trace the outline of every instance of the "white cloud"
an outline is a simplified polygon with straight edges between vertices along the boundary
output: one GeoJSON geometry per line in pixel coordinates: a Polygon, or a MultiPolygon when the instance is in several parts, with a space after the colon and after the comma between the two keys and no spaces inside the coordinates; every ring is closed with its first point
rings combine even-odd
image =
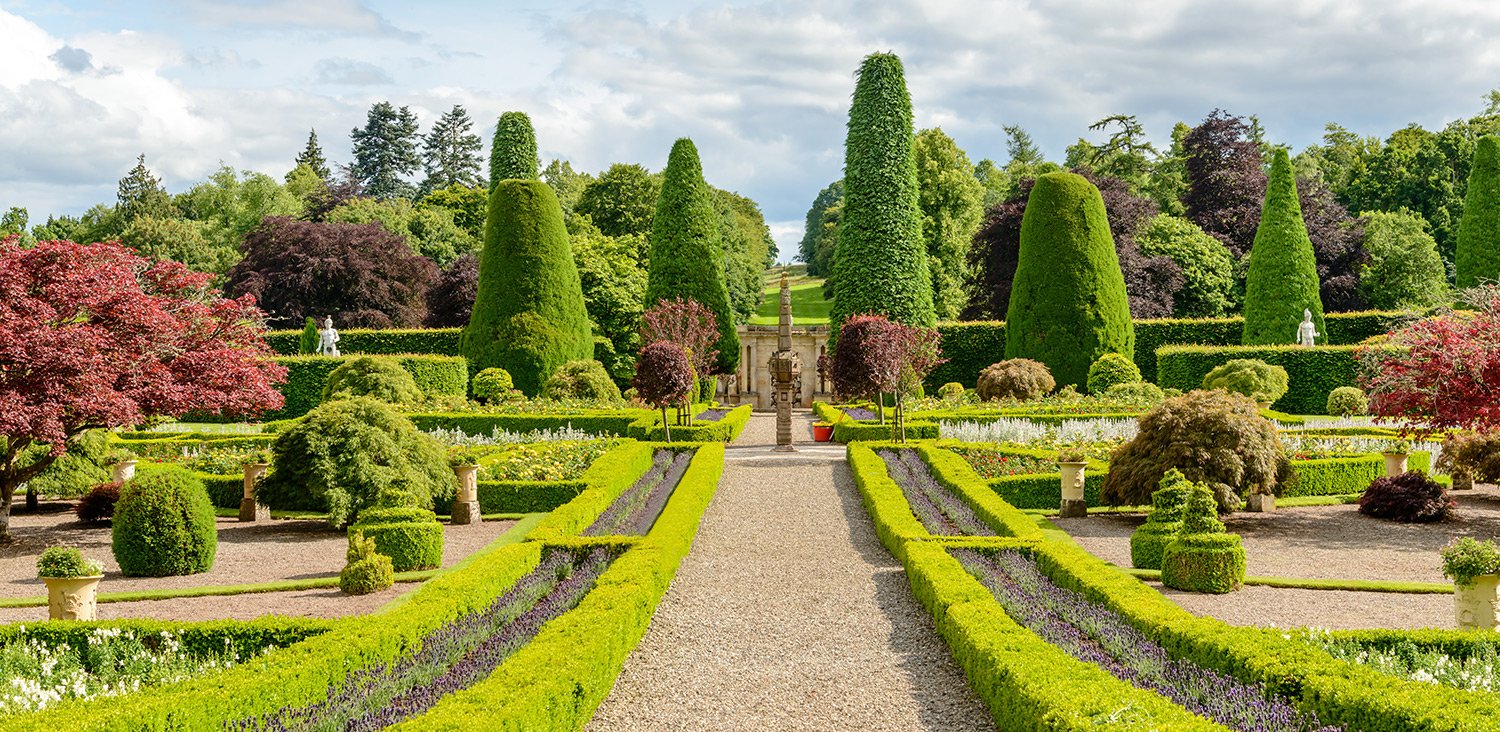
{"type": "Polygon", "coordinates": [[[319,61],[315,68],[316,83],[323,84],[362,86],[389,85],[394,83],[392,76],[384,69],[371,63],[344,58],[329,58],[319,61]]]}
{"type": "Polygon", "coordinates": [[[175,0],[176,4],[186,7],[194,19],[204,24],[221,27],[254,27],[270,29],[286,29],[290,28],[361,35],[388,36],[410,41],[420,40],[420,35],[399,28],[359,0],[175,0]]]}

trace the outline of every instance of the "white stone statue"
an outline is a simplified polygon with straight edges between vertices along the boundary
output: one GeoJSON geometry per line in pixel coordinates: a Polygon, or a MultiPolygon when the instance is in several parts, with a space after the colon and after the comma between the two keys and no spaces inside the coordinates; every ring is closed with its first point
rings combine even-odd
{"type": "Polygon", "coordinates": [[[1320,334],[1316,331],[1310,310],[1304,308],[1304,317],[1298,328],[1296,336],[1296,342],[1300,345],[1306,347],[1311,347],[1315,345],[1315,340],[1320,334]]]}
{"type": "Polygon", "coordinates": [[[319,343],[317,353],[320,355],[337,356],[341,355],[336,345],[341,338],[335,329],[332,322],[331,316],[326,316],[322,328],[318,329],[319,337],[319,343]]]}

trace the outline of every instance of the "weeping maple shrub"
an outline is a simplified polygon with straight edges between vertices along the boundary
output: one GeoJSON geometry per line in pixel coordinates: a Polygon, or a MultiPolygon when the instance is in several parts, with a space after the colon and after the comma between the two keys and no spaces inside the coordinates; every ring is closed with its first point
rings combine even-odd
{"type": "Polygon", "coordinates": [[[6,542],[14,490],[63,456],[68,439],[87,429],[136,425],[152,417],[200,413],[249,417],[284,403],[274,386],[285,380],[286,369],[274,362],[264,340],[264,316],[253,297],[226,298],[210,285],[211,275],[190,271],[179,262],[146,260],[116,243],[80,244],[69,241],[44,241],[24,250],[14,237],[0,240],[0,438],[0,543],[6,542]],[[49,445],[49,450],[18,461],[19,454],[36,444],[49,445]]]}
{"type": "Polygon", "coordinates": [[[1361,496],[1359,503],[1360,513],[1374,517],[1409,523],[1423,523],[1444,521],[1453,517],[1456,503],[1448,494],[1446,488],[1419,471],[1409,471],[1394,477],[1381,477],[1372,482],[1361,496]]]}

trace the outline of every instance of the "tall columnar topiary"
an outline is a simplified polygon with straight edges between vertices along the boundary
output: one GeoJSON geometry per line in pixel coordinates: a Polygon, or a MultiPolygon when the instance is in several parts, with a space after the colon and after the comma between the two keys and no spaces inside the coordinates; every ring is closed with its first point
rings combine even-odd
{"type": "Polygon", "coordinates": [[[539,180],[539,163],[537,143],[529,116],[522,112],[504,112],[498,119],[490,153],[490,176],[489,185],[492,193],[501,181],[513,179],[539,180]]]}
{"type": "Polygon", "coordinates": [[[304,354],[315,354],[320,343],[320,337],[317,324],[314,318],[309,316],[305,318],[305,324],[299,338],[299,353],[304,354]]]}
{"type": "Polygon", "coordinates": [[[1182,513],[1182,524],[1179,533],[1164,549],[1161,561],[1161,579],[1164,586],[1188,591],[1221,594],[1238,589],[1244,582],[1246,559],[1241,539],[1238,535],[1226,533],[1224,524],[1218,520],[1213,492],[1205,485],[1191,485],[1182,513]]]}
{"type": "Polygon", "coordinates": [[[834,300],[831,317],[836,328],[852,315],[872,313],[885,315],[894,322],[930,327],[936,323],[927,254],[922,237],[922,219],[913,138],[912,111],[901,62],[894,54],[874,54],[866,57],[859,71],[848,123],[844,183],[844,206],[834,256],[834,300]]]}
{"type": "Polygon", "coordinates": [[[1139,569],[1160,569],[1165,547],[1174,540],[1182,527],[1182,513],[1193,484],[1184,477],[1180,471],[1172,469],[1165,474],[1159,484],[1159,488],[1152,494],[1152,509],[1145,522],[1133,532],[1130,542],[1132,566],[1139,569]]]}
{"type": "Polygon", "coordinates": [[[1007,314],[1006,358],[1029,358],[1045,364],[1059,385],[1084,385],[1091,365],[1105,353],[1134,354],[1134,335],[1125,284],[1099,189],[1082,176],[1059,171],[1038,177],[1028,200],[1022,224],[1019,258],[1007,314]]]}
{"type": "Polygon", "coordinates": [[[1474,154],[1455,252],[1456,285],[1461,288],[1474,287],[1483,281],[1500,279],[1500,138],[1487,136],[1479,140],[1474,154]]]}
{"type": "Polygon", "coordinates": [[[538,394],[547,378],[563,363],[590,358],[593,353],[593,335],[560,206],[550,187],[538,180],[506,180],[497,185],[491,195],[475,305],[461,340],[462,350],[473,372],[493,367],[504,368],[512,377],[515,387],[530,397],[538,394]]]}
{"type": "Polygon", "coordinates": [[[1260,220],[1251,250],[1245,297],[1243,339],[1245,345],[1295,344],[1304,310],[1311,311],[1320,343],[1326,343],[1326,333],[1315,254],[1302,217],[1294,175],[1286,151],[1278,149],[1273,160],[1260,220]]]}
{"type": "Polygon", "coordinates": [[[716,318],[719,333],[717,367],[721,373],[732,373],[738,364],[739,342],[730,308],[725,272],[719,218],[711,191],[704,180],[697,150],[691,139],[683,138],[674,142],[665,171],[650,235],[650,265],[645,302],[649,305],[679,297],[695,300],[710,310],[716,318]]]}

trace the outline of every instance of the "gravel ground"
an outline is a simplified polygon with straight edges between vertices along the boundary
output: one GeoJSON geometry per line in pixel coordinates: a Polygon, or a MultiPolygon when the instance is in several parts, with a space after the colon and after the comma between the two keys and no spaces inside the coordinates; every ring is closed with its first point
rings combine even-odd
{"type": "MultiPolygon", "coordinates": [[[[134,618],[167,619],[181,621],[200,621],[230,619],[249,620],[268,615],[300,617],[337,618],[371,613],[390,600],[419,587],[418,583],[399,583],[383,591],[362,596],[347,596],[336,588],[210,597],[198,597],[136,602],[102,603],[96,607],[99,620],[134,618]]],[[[48,610],[44,607],[26,608],[0,608],[0,623],[33,622],[46,620],[48,610]]]]}
{"type": "Polygon", "coordinates": [[[1213,617],[1233,625],[1273,627],[1319,627],[1331,629],[1421,628],[1425,627],[1456,628],[1452,595],[1390,593],[1295,589],[1249,586],[1225,595],[1212,595],[1179,591],[1162,587],[1159,583],[1149,583],[1179,605],[1196,615],[1213,617]]]}
{"type": "MultiPolygon", "coordinates": [[[[629,657],[611,695],[597,712],[588,730],[992,730],[994,725],[913,596],[901,566],[880,547],[844,461],[803,454],[795,456],[746,457],[730,461],[693,549],[683,563],[644,640],[629,657]]],[[[756,414],[736,446],[774,444],[774,416],[756,414]]],[[[798,440],[806,439],[810,416],[798,415],[798,440]]]]}
{"type": "MultiPolygon", "coordinates": [[[[27,597],[45,595],[45,587],[36,576],[36,557],[48,544],[67,543],[79,547],[86,556],[104,562],[106,575],[101,585],[101,592],[139,591],[253,583],[336,576],[345,564],[346,535],[319,521],[291,520],[247,523],[221,518],[217,523],[219,543],[213,568],[207,573],[177,577],[147,578],[122,576],[110,550],[110,528],[93,528],[75,521],[70,504],[45,504],[39,514],[18,514],[12,518],[11,533],[17,542],[0,548],[0,597],[27,597]]],[[[476,526],[445,526],[444,566],[452,565],[504,533],[514,522],[488,521],[476,526]]],[[[238,605],[248,595],[197,600],[222,605],[238,605]]],[[[297,593],[303,601],[319,591],[297,593]]],[[[279,611],[273,606],[264,612],[279,611]]]]}

